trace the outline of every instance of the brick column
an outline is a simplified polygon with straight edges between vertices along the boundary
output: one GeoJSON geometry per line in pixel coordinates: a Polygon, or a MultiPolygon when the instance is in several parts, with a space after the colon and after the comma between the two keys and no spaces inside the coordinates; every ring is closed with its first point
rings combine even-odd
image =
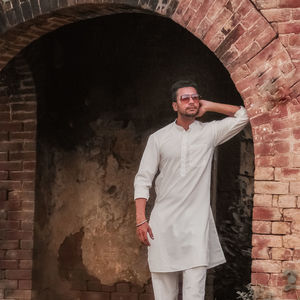
{"type": "Polygon", "coordinates": [[[31,299],[33,234],[34,220],[34,192],[35,180],[36,146],[35,142],[36,134],[36,113],[35,90],[30,70],[21,57],[16,57],[0,74],[0,209],[0,273],[1,278],[0,285],[0,299],[31,299]]]}

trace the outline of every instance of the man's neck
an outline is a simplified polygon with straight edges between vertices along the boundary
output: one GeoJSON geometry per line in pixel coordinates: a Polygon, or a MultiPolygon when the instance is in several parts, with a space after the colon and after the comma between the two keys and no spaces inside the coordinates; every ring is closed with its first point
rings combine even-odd
{"type": "Polygon", "coordinates": [[[182,127],[186,130],[188,130],[190,125],[191,124],[195,121],[195,117],[190,117],[178,116],[176,120],[176,124],[182,127]]]}

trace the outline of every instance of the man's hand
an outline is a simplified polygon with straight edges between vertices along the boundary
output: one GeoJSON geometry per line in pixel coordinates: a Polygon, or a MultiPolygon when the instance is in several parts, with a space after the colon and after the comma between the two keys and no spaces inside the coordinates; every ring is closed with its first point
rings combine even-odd
{"type": "Polygon", "coordinates": [[[202,99],[199,102],[199,111],[196,117],[200,117],[204,115],[209,109],[208,110],[210,102],[211,101],[209,101],[202,99]]]}
{"type": "Polygon", "coordinates": [[[148,222],[145,223],[137,227],[137,235],[140,241],[147,246],[150,246],[150,243],[148,239],[147,232],[150,235],[151,239],[154,239],[154,237],[151,229],[148,223],[148,222]]]}

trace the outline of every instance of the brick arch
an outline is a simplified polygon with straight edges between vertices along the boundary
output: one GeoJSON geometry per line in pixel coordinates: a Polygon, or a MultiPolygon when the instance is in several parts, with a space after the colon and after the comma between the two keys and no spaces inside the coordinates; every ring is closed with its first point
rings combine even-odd
{"type": "MultiPolygon", "coordinates": [[[[165,5],[160,1],[141,1],[129,0],[112,3],[94,3],[83,1],[76,5],[62,1],[57,3],[52,7],[47,7],[46,1],[41,0],[41,7],[32,6],[26,14],[25,2],[12,5],[10,1],[5,1],[0,13],[0,25],[2,32],[0,36],[0,70],[25,47],[41,36],[62,26],[82,20],[114,13],[133,12],[156,14],[170,18],[195,35],[218,57],[228,71],[236,87],[243,99],[251,119],[255,149],[255,161],[256,165],[253,219],[253,256],[252,277],[253,283],[270,285],[280,298],[283,293],[277,283],[284,268],[300,269],[294,261],[300,257],[297,249],[300,245],[297,236],[297,216],[300,199],[300,154],[292,155],[292,151],[299,153],[300,145],[297,140],[300,136],[299,122],[297,119],[300,109],[296,100],[300,93],[299,78],[295,62],[291,57],[283,40],[278,36],[278,32],[250,0],[180,0],[169,0],[165,5]]],[[[3,180],[0,184],[2,188],[10,190],[19,185],[3,180]]],[[[8,142],[0,142],[1,152],[9,153],[11,137],[8,142]]],[[[12,109],[0,117],[12,120],[12,109]]],[[[1,193],[0,197],[8,201],[7,194],[1,193]]],[[[8,163],[6,173],[14,165],[8,163]]],[[[10,106],[9,101],[3,105],[10,106]]],[[[6,156],[1,154],[4,161],[6,156]]],[[[18,180],[22,180],[22,173],[18,180]]]]}

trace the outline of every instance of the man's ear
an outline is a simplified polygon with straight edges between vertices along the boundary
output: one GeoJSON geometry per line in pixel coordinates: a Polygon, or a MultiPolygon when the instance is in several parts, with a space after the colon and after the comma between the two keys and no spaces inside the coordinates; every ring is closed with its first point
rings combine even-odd
{"type": "Polygon", "coordinates": [[[172,102],[172,106],[174,111],[178,111],[177,102],[172,102]]]}

